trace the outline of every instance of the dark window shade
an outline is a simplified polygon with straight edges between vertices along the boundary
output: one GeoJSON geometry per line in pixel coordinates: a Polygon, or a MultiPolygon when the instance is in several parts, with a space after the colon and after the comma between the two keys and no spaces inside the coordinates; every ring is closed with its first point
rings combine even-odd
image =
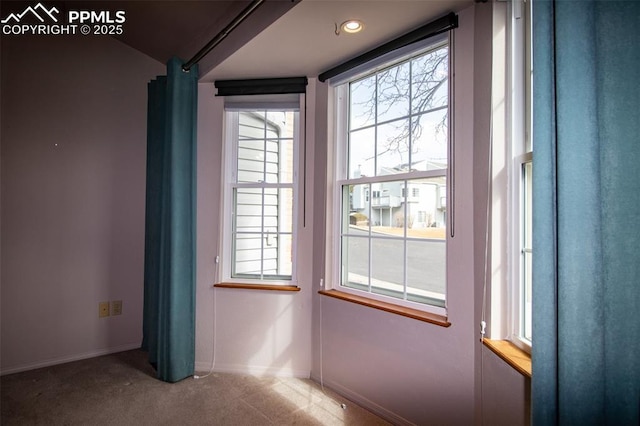
{"type": "Polygon", "coordinates": [[[454,12],[442,17],[404,35],[332,68],[322,73],[318,77],[319,81],[323,82],[331,78],[339,75],[388,53],[401,48],[437,35],[458,27],[458,17],[454,12]]]}
{"type": "Polygon", "coordinates": [[[279,78],[257,79],[235,80],[217,80],[214,84],[217,89],[217,96],[259,95],[270,94],[278,94],[305,93],[308,80],[306,77],[295,77],[291,78],[279,78]]]}

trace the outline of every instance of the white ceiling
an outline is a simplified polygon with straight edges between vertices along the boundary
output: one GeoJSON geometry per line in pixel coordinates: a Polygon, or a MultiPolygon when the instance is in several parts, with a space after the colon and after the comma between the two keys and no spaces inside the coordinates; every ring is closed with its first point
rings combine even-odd
{"type": "Polygon", "coordinates": [[[202,80],[284,77],[303,76],[313,77],[330,68],[408,32],[452,11],[456,12],[472,4],[471,0],[303,0],[259,34],[204,76],[202,80]],[[335,24],[339,25],[348,19],[358,19],[364,22],[365,29],[357,34],[335,34],[335,24]]]}

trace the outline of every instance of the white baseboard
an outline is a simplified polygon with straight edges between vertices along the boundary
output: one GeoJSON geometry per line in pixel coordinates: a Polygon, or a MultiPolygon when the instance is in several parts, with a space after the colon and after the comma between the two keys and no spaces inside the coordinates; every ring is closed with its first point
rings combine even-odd
{"type": "MultiPolygon", "coordinates": [[[[260,376],[281,377],[310,378],[310,372],[307,370],[298,370],[287,368],[283,368],[259,366],[250,366],[239,364],[215,364],[213,372],[226,373],[241,374],[262,377],[260,376]]],[[[211,362],[196,362],[195,366],[196,372],[209,372],[211,368],[211,362]]]]}
{"type": "Polygon", "coordinates": [[[141,348],[140,342],[138,342],[119,346],[101,349],[84,353],[48,359],[47,360],[18,365],[6,368],[0,369],[0,376],[15,373],[41,368],[76,361],[130,350],[141,348]]]}
{"type": "MultiPolygon", "coordinates": [[[[363,407],[386,420],[395,425],[411,426],[415,426],[415,424],[368,399],[364,396],[330,380],[323,380],[323,386],[328,388],[363,407]]],[[[309,378],[317,383],[321,383],[320,378],[313,375],[309,378]]]]}

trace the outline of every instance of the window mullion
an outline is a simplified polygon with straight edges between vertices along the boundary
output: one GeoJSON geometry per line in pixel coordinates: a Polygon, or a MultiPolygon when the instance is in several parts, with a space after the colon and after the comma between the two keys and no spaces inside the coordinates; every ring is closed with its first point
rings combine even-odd
{"type": "MultiPolygon", "coordinates": [[[[368,231],[368,269],[368,292],[371,294],[373,285],[373,244],[372,225],[371,221],[373,209],[373,197],[371,197],[369,202],[368,213],[369,222],[368,231]]],[[[374,164],[373,175],[378,176],[378,108],[379,94],[378,90],[379,86],[379,77],[377,74],[375,78],[374,97],[374,115],[373,119],[374,123],[374,164]]],[[[370,190],[370,194],[373,194],[373,188],[371,185],[370,190]]]]}
{"type": "MultiPolygon", "coordinates": [[[[370,197],[371,202],[369,202],[368,207],[369,226],[368,227],[368,292],[371,293],[372,291],[372,254],[373,250],[372,231],[371,221],[372,213],[372,202],[373,198],[370,197]]],[[[372,194],[372,187],[370,184],[370,194],[372,194]]]]}
{"type": "Polygon", "coordinates": [[[409,192],[408,184],[409,180],[404,180],[404,210],[403,249],[403,299],[406,300],[408,299],[407,283],[408,283],[408,257],[407,238],[408,230],[407,232],[408,224],[408,190],[409,192]]]}
{"type": "Polygon", "coordinates": [[[264,274],[265,242],[266,238],[265,229],[265,193],[266,189],[264,184],[266,184],[267,180],[266,176],[267,172],[267,120],[266,111],[260,111],[264,114],[263,127],[263,176],[261,196],[262,196],[261,203],[261,240],[260,279],[264,279],[264,274]]]}
{"type": "MultiPolygon", "coordinates": [[[[408,301],[408,269],[409,265],[408,258],[408,249],[407,245],[408,229],[408,208],[409,180],[404,180],[404,205],[403,256],[404,263],[403,268],[403,299],[408,301]]],[[[409,151],[408,158],[409,170],[413,169],[413,112],[412,108],[413,98],[413,63],[412,59],[409,63],[409,86],[408,127],[409,125],[408,136],[409,151]]]]}
{"type": "Polygon", "coordinates": [[[435,169],[437,170],[420,171],[416,171],[405,173],[401,173],[390,175],[385,175],[370,177],[365,177],[340,180],[337,181],[338,185],[342,185],[347,184],[354,185],[372,183],[379,183],[396,181],[406,179],[424,179],[440,177],[447,177],[447,169],[435,169]]]}
{"type": "Polygon", "coordinates": [[[412,170],[413,160],[412,156],[413,148],[413,112],[412,108],[413,96],[413,61],[409,61],[409,96],[408,123],[409,127],[408,136],[409,150],[408,159],[409,169],[412,170]]]}
{"type": "Polygon", "coordinates": [[[377,74],[375,79],[374,98],[374,157],[374,164],[373,175],[378,177],[378,124],[379,126],[378,119],[378,110],[379,94],[378,90],[379,86],[379,77],[377,74]]]}

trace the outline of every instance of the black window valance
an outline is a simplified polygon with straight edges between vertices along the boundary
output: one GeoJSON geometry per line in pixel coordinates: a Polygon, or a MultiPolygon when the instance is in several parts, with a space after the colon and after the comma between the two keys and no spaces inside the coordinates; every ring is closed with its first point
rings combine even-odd
{"type": "Polygon", "coordinates": [[[319,81],[323,82],[333,77],[337,76],[377,58],[393,51],[437,35],[458,27],[458,16],[452,12],[447,15],[428,23],[421,27],[395,39],[358,56],[332,68],[322,73],[318,77],[319,81]]]}
{"type": "Polygon", "coordinates": [[[234,80],[218,80],[213,83],[217,89],[217,96],[261,95],[278,94],[305,93],[308,81],[307,77],[293,77],[291,78],[276,78],[256,79],[234,80]]]}

